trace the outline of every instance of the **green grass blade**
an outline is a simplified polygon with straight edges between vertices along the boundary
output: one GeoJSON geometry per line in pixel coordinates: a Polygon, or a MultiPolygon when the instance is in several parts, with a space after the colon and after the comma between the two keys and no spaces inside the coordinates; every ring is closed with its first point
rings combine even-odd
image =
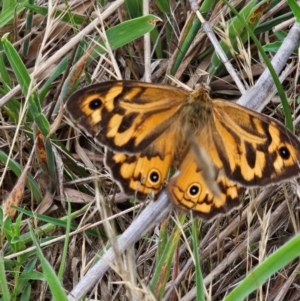
{"type": "MultiPolygon", "coordinates": [[[[26,98],[29,92],[30,94],[29,87],[30,89],[31,80],[30,76],[22,60],[17,52],[13,46],[8,39],[6,34],[2,38],[3,48],[5,52],[7,58],[12,68],[21,87],[23,93],[26,98]]],[[[37,124],[43,135],[43,136],[47,136],[50,129],[49,123],[46,117],[42,113],[40,104],[37,93],[34,92],[29,95],[28,100],[28,107],[37,124]]]]}
{"type": "MultiPolygon", "coordinates": [[[[201,23],[195,14],[194,14],[188,19],[188,23],[185,26],[185,32],[181,33],[182,39],[181,38],[180,43],[178,46],[179,51],[176,54],[175,59],[174,57],[174,62],[170,71],[171,75],[175,75],[183,60],[185,56],[196,36],[198,34],[201,27],[201,23]]],[[[208,12],[212,10],[216,4],[216,2],[212,2],[211,0],[205,0],[201,5],[200,9],[200,13],[205,17],[208,12]]]]}
{"type": "MultiPolygon", "coordinates": [[[[11,299],[10,290],[9,292],[8,283],[6,277],[5,267],[4,262],[3,254],[1,250],[0,255],[0,280],[1,296],[3,301],[10,301],[11,299]]],[[[2,207],[0,210],[2,211],[2,207]]]]}
{"type": "Polygon", "coordinates": [[[182,38],[178,47],[181,50],[177,52],[175,57],[174,62],[170,71],[171,75],[175,75],[189,48],[195,38],[201,27],[201,24],[199,20],[195,14],[187,21],[189,21],[185,28],[185,32],[182,34],[183,38],[182,38]]]}
{"type": "MultiPolygon", "coordinates": [[[[137,18],[127,21],[121,23],[107,30],[106,33],[109,43],[112,49],[116,49],[121,47],[137,39],[147,33],[151,31],[155,28],[156,24],[160,19],[153,15],[148,15],[141,17],[137,18]]],[[[97,55],[98,57],[100,53],[105,53],[105,50],[101,47],[96,47],[97,55]]],[[[104,43],[100,43],[100,44],[104,46],[104,43]]]]}
{"type": "MultiPolygon", "coordinates": [[[[257,8],[256,4],[256,0],[252,0],[246,5],[238,12],[240,19],[237,16],[227,21],[228,31],[228,37],[230,41],[230,45],[227,44],[229,43],[221,40],[220,45],[228,58],[232,58],[232,48],[237,50],[238,40],[237,35],[243,43],[249,38],[249,34],[245,29],[244,23],[250,23],[249,19],[253,18],[254,13],[257,8]],[[243,22],[240,20],[242,18],[243,22]]],[[[224,64],[215,52],[212,57],[210,66],[209,71],[210,76],[214,75],[219,76],[224,69],[224,64]]],[[[251,28],[255,28],[258,23],[258,19],[254,19],[250,26],[251,28]]]]}
{"type": "Polygon", "coordinates": [[[267,258],[246,277],[223,301],[233,301],[244,300],[249,294],[255,290],[260,286],[270,277],[275,273],[291,262],[300,255],[300,234],[298,234],[275,252],[267,258]]]}
{"type": "MultiPolygon", "coordinates": [[[[180,227],[175,227],[166,244],[163,252],[159,258],[157,258],[158,263],[157,263],[152,280],[150,286],[151,290],[159,301],[165,293],[166,286],[170,273],[171,266],[178,243],[181,235],[181,231],[180,227]]],[[[186,217],[186,214],[182,213],[179,218],[179,224],[182,226],[186,217]]]]}
{"type": "Polygon", "coordinates": [[[198,242],[198,238],[199,234],[196,232],[200,231],[197,229],[200,229],[199,224],[201,224],[201,222],[194,220],[192,216],[192,234],[193,252],[195,261],[196,275],[196,289],[197,287],[196,294],[196,300],[199,301],[205,301],[205,296],[204,291],[205,287],[203,282],[203,278],[201,268],[200,260],[198,250],[199,243],[198,242]]]}
{"type": "Polygon", "coordinates": [[[3,45],[1,41],[0,42],[0,72],[1,82],[5,91],[8,92],[9,90],[12,86],[12,82],[4,61],[5,61],[4,54],[2,51],[3,49],[3,45]]]}
{"type": "MultiPolygon", "coordinates": [[[[29,10],[27,11],[26,20],[25,31],[25,35],[27,35],[32,31],[33,17],[33,12],[29,10]]],[[[31,36],[27,36],[29,37],[24,41],[22,49],[23,53],[23,56],[26,57],[28,56],[29,49],[31,38],[31,36]]],[[[30,4],[33,4],[34,2],[34,0],[28,0],[30,4]]]]}
{"type": "Polygon", "coordinates": [[[65,292],[60,281],[59,280],[55,272],[50,264],[45,258],[40,248],[33,231],[34,230],[30,229],[31,235],[32,240],[34,245],[36,248],[37,255],[40,261],[44,275],[47,280],[47,284],[48,284],[52,294],[53,300],[61,301],[68,300],[65,292]]]}
{"type": "MultiPolygon", "coordinates": [[[[80,25],[84,22],[85,18],[85,17],[76,14],[70,13],[66,13],[66,11],[56,10],[54,10],[53,13],[53,18],[58,18],[62,21],[66,22],[67,23],[75,23],[76,25],[80,25]]],[[[24,4],[25,7],[38,14],[45,16],[47,16],[49,12],[47,8],[25,3],[27,4],[24,4]]]]}
{"type": "Polygon", "coordinates": [[[291,9],[295,17],[297,22],[299,23],[300,21],[300,7],[298,3],[294,0],[287,0],[287,2],[291,9]]]}
{"type": "Polygon", "coordinates": [[[2,11],[0,15],[0,28],[1,28],[8,24],[12,23],[16,15],[20,14],[24,9],[24,5],[29,1],[22,1],[24,2],[19,2],[17,5],[11,6],[8,8],[2,11]]]}

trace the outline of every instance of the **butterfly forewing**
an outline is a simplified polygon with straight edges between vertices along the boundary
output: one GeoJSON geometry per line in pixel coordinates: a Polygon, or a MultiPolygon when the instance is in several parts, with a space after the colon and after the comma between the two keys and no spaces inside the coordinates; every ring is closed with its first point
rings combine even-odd
{"type": "Polygon", "coordinates": [[[212,146],[214,147],[217,159],[212,158],[212,160],[222,161],[225,172],[228,178],[245,186],[262,186],[282,181],[297,176],[300,171],[298,163],[300,159],[300,141],[287,128],[274,119],[245,108],[238,105],[218,100],[213,100],[214,118],[213,126],[215,127],[212,146]]]}
{"type": "Polygon", "coordinates": [[[170,127],[176,125],[176,116],[187,99],[188,93],[181,89],[168,87],[163,85],[153,85],[139,82],[129,81],[113,81],[91,86],[83,89],[74,93],[68,101],[66,107],[67,110],[79,126],[96,139],[100,144],[104,145],[117,152],[132,153],[137,153],[143,150],[170,127]]]}

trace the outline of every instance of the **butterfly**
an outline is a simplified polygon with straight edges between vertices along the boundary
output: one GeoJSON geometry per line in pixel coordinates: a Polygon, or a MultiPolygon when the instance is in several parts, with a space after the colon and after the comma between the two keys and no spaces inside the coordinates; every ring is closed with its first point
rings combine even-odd
{"type": "Polygon", "coordinates": [[[225,100],[210,98],[208,91],[203,85],[191,92],[172,86],[131,81],[109,81],[86,87],[74,93],[66,103],[66,109],[74,122],[89,136],[93,136],[96,142],[106,147],[105,164],[113,177],[126,194],[135,196],[142,201],[151,193],[155,198],[165,186],[170,199],[182,210],[189,210],[207,220],[218,214],[227,212],[240,204],[239,197],[243,187],[253,187],[274,184],[299,175],[300,141],[284,125],[272,118],[225,100]],[[169,175],[178,170],[173,178],[169,175]]]}

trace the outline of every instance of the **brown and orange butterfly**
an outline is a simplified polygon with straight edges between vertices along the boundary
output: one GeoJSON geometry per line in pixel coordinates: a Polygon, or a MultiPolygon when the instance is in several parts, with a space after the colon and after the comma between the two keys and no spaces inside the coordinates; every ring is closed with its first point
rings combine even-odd
{"type": "Polygon", "coordinates": [[[207,91],[203,86],[190,93],[182,89],[164,85],[145,83],[134,81],[110,81],[87,87],[74,93],[67,102],[66,109],[75,123],[99,143],[107,148],[105,162],[115,180],[119,183],[124,192],[129,195],[136,195],[138,199],[143,200],[152,192],[156,197],[165,184],[170,198],[179,208],[192,211],[207,220],[219,213],[224,213],[239,204],[239,193],[242,187],[263,186],[280,182],[299,175],[300,142],[286,127],[274,119],[235,104],[219,99],[211,99],[207,91]],[[207,166],[205,162],[209,162],[209,167],[213,172],[211,178],[207,177],[207,166]],[[175,176],[168,180],[169,172],[175,169],[179,171],[175,176]]]}

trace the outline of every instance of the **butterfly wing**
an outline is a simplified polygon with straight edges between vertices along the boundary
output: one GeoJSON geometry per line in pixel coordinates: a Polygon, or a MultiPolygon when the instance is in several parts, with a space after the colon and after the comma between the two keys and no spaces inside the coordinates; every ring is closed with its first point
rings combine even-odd
{"type": "Polygon", "coordinates": [[[135,195],[138,199],[143,200],[151,193],[156,197],[164,184],[168,174],[169,169],[172,164],[174,153],[174,143],[177,132],[176,127],[171,127],[159,138],[147,147],[140,153],[132,155],[121,153],[116,153],[106,148],[105,166],[106,165],[114,179],[118,182],[124,192],[129,195],[135,195]]]}
{"type": "Polygon", "coordinates": [[[182,89],[168,86],[131,81],[111,81],[90,86],[76,92],[71,96],[66,105],[66,109],[77,124],[90,135],[94,137],[98,143],[108,147],[115,152],[129,153],[131,154],[138,153],[144,149],[154,140],[169,128],[178,113],[188,97],[188,93],[182,89]]]}
{"type": "Polygon", "coordinates": [[[244,186],[264,186],[270,184],[279,182],[299,175],[300,143],[296,136],[289,131],[286,127],[274,119],[245,108],[238,105],[220,100],[213,100],[213,121],[211,122],[212,132],[209,139],[204,140],[207,142],[204,148],[215,164],[219,167],[223,166],[226,176],[233,181],[239,183],[244,186]]]}
{"type": "Polygon", "coordinates": [[[213,218],[215,215],[228,212],[233,208],[239,206],[240,202],[239,199],[242,189],[238,184],[231,181],[225,176],[222,169],[217,170],[214,165],[210,167],[215,169],[215,178],[213,179],[206,178],[206,171],[199,167],[199,163],[196,159],[193,149],[192,148],[184,159],[179,167],[179,174],[172,178],[170,180],[167,187],[168,194],[176,206],[183,210],[190,210],[197,215],[206,220],[213,218]],[[214,185],[217,185],[218,193],[212,192],[215,190],[214,185]]]}
{"type": "Polygon", "coordinates": [[[167,189],[171,198],[176,205],[183,209],[190,209],[204,219],[210,218],[217,214],[226,212],[232,208],[239,205],[239,195],[242,190],[241,186],[250,187],[270,185],[299,175],[300,143],[296,136],[291,133],[287,128],[274,119],[232,103],[221,100],[212,100],[213,113],[211,117],[196,134],[192,139],[207,156],[208,161],[215,174],[215,179],[207,179],[203,164],[198,160],[195,149],[191,148],[188,154],[183,160],[179,167],[179,174],[170,180],[167,189]],[[218,187],[219,193],[214,192],[214,185],[218,187]]]}

